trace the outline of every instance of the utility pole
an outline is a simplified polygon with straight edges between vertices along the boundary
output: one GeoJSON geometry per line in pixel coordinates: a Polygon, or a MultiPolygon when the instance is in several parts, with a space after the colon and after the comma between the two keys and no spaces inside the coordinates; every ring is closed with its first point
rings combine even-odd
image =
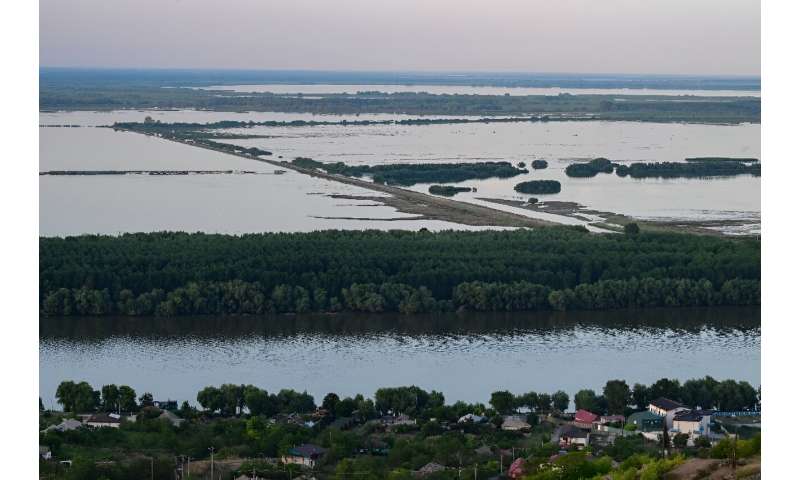
{"type": "Polygon", "coordinates": [[[477,480],[477,464],[475,464],[474,467],[474,480],[477,480]]]}
{"type": "Polygon", "coordinates": [[[213,480],[214,478],[214,450],[215,450],[213,446],[212,445],[209,449],[211,454],[211,479],[213,480]]]}
{"type": "Polygon", "coordinates": [[[154,458],[152,457],[150,457],[151,476],[151,480],[155,479],[154,478],[154,458]]]}

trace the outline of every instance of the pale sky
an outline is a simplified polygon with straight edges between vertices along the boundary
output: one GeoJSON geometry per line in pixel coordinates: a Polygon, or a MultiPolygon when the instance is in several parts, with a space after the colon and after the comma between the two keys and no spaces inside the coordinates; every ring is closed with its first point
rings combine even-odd
{"type": "Polygon", "coordinates": [[[710,75],[760,75],[760,0],[281,0],[40,0],[40,65],[45,66],[195,68],[359,70],[502,71],[580,73],[644,73],[710,75]]]}

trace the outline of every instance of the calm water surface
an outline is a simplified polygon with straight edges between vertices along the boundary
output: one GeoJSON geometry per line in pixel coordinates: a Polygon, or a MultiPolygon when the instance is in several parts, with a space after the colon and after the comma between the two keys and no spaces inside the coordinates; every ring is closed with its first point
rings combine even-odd
{"type": "Polygon", "coordinates": [[[717,378],[734,378],[760,385],[760,310],[749,308],[718,308],[710,309],[661,309],[602,312],[501,314],[476,314],[425,316],[362,315],[262,317],[146,318],[40,318],[40,391],[46,405],[54,405],[54,391],[62,379],[87,380],[97,388],[106,383],[128,383],[139,392],[150,391],[157,397],[194,401],[198,389],[227,382],[256,384],[272,391],[282,388],[306,389],[319,400],[330,391],[348,395],[357,393],[372,394],[378,387],[416,384],[424,388],[442,390],[450,400],[487,401],[490,393],[498,389],[552,391],[562,389],[571,394],[584,386],[600,390],[607,379],[622,378],[632,382],[652,382],[663,377],[686,379],[709,374],[717,378]]]}

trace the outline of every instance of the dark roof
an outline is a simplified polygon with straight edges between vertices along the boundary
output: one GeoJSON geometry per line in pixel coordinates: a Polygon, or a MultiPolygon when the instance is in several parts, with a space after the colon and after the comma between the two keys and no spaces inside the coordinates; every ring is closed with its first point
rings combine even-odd
{"type": "Polygon", "coordinates": [[[674,418],[674,421],[691,421],[695,422],[697,421],[701,421],[703,417],[711,416],[713,412],[708,410],[695,410],[693,411],[679,412],[674,418]]]}
{"type": "Polygon", "coordinates": [[[99,423],[121,423],[120,417],[116,416],[112,416],[106,413],[98,413],[91,416],[86,422],[99,423]]]}
{"type": "Polygon", "coordinates": [[[650,404],[658,408],[662,409],[666,411],[670,411],[679,408],[685,408],[684,404],[662,397],[657,399],[650,402],[650,404]]]}
{"type": "Polygon", "coordinates": [[[559,438],[565,437],[570,438],[585,438],[588,436],[588,432],[584,430],[578,428],[572,425],[566,425],[561,428],[559,435],[559,438]]]}
{"type": "Polygon", "coordinates": [[[312,444],[303,444],[289,450],[289,454],[295,456],[300,456],[306,458],[316,458],[321,456],[327,451],[323,448],[312,444]]]}

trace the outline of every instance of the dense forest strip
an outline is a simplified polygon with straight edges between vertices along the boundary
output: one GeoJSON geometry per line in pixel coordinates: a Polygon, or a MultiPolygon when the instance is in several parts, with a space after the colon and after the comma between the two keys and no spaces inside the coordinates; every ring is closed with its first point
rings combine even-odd
{"type": "Polygon", "coordinates": [[[185,88],[168,88],[127,85],[123,87],[96,85],[85,86],[44,84],[40,87],[39,103],[41,111],[70,110],[170,109],[194,109],[220,111],[263,111],[332,114],[386,113],[420,115],[564,115],[573,116],[588,115],[599,120],[619,120],[665,122],[729,123],[760,122],[761,98],[747,97],[693,97],[690,102],[683,96],[641,95],[575,95],[565,94],[554,96],[539,95],[523,96],[489,95],[437,95],[425,93],[391,93],[366,92],[359,94],[323,94],[308,98],[302,96],[259,93],[240,94],[228,91],[210,91],[185,88]]]}
{"type": "Polygon", "coordinates": [[[40,238],[40,287],[42,312],[48,315],[181,315],[242,313],[255,314],[316,311],[396,311],[410,313],[464,309],[487,311],[598,309],[661,306],[751,305],[760,304],[760,242],[685,235],[652,234],[597,236],[580,229],[562,227],[537,230],[501,232],[327,232],[233,236],[176,233],[40,238]]]}

